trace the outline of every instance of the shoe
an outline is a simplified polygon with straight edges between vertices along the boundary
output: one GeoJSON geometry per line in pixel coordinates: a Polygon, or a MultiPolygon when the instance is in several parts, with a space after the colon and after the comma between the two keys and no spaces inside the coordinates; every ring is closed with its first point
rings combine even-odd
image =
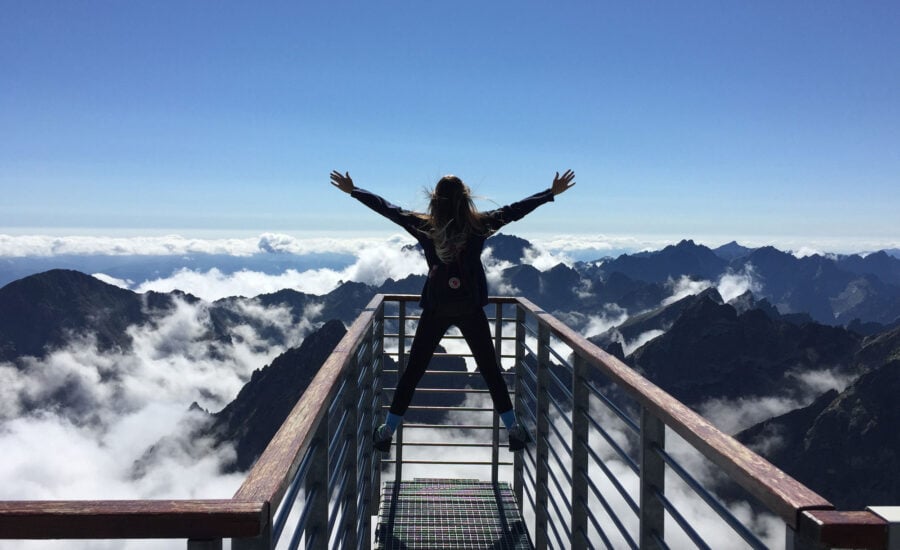
{"type": "Polygon", "coordinates": [[[373,432],[373,444],[374,448],[382,452],[389,452],[391,446],[393,434],[392,430],[385,424],[380,424],[373,432]]]}
{"type": "Polygon", "coordinates": [[[532,440],[529,432],[523,424],[518,423],[508,430],[509,438],[509,450],[512,452],[522,451],[532,440]]]}

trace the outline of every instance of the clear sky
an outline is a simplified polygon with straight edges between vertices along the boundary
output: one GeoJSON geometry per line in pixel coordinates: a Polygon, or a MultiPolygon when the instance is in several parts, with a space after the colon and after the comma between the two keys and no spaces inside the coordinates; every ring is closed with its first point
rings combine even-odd
{"type": "Polygon", "coordinates": [[[423,207],[422,189],[446,173],[457,173],[485,198],[483,208],[516,200],[548,186],[556,170],[575,169],[577,186],[516,228],[519,233],[661,234],[687,238],[709,235],[740,239],[750,235],[898,241],[900,184],[900,3],[894,1],[628,2],[309,2],[0,0],[0,233],[146,230],[235,231],[381,230],[388,224],[327,184],[331,169],[349,170],[357,183],[407,207],[423,207]]]}

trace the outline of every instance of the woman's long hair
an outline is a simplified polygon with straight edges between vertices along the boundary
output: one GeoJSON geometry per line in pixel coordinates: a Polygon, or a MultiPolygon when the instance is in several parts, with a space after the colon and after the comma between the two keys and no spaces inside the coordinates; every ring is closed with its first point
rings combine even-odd
{"type": "Polygon", "coordinates": [[[486,233],[481,214],[474,205],[469,188],[457,176],[447,175],[440,179],[431,195],[428,212],[425,218],[429,224],[429,233],[435,245],[437,255],[443,263],[453,262],[465,245],[469,236],[486,233]]]}

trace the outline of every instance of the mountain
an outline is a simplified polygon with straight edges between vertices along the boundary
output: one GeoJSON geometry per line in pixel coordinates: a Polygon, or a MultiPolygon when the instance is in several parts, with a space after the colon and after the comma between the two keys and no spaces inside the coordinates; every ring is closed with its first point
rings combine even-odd
{"type": "Polygon", "coordinates": [[[511,235],[497,233],[489,238],[485,243],[485,248],[491,248],[491,254],[496,260],[509,262],[515,264],[519,264],[524,260],[526,252],[530,249],[533,249],[533,245],[527,240],[511,235]]]}
{"type": "Polygon", "coordinates": [[[52,270],[12,282],[0,289],[0,361],[11,361],[23,355],[42,356],[50,349],[64,345],[73,333],[93,334],[100,349],[118,348],[127,349],[132,341],[125,330],[128,325],[146,322],[147,316],[143,310],[144,302],[140,296],[130,291],[104,283],[94,277],[72,270],[52,270]]]}
{"type": "Polygon", "coordinates": [[[900,285],[900,259],[890,255],[884,251],[879,251],[865,256],[857,254],[847,256],[843,256],[837,259],[836,263],[840,268],[855,274],[862,275],[868,274],[873,275],[885,283],[895,285],[900,285]]]}
{"type": "Polygon", "coordinates": [[[326,323],[317,331],[306,337],[300,347],[290,349],[273,360],[271,364],[253,372],[251,378],[230,404],[213,416],[212,424],[205,431],[214,434],[219,442],[233,442],[238,453],[233,468],[238,471],[246,471],[263,451],[323,363],[347,331],[341,321],[333,320],[326,323]]]}
{"type": "Polygon", "coordinates": [[[900,438],[897,434],[897,427],[900,423],[900,409],[896,402],[900,389],[900,360],[895,359],[864,374],[839,395],[835,391],[824,395],[810,406],[772,419],[738,434],[737,438],[758,451],[770,461],[793,477],[816,490],[840,509],[860,509],[872,505],[896,505],[900,500],[900,477],[894,474],[900,470],[900,438]]]}
{"type": "Polygon", "coordinates": [[[684,275],[695,278],[706,279],[714,279],[724,272],[728,262],[707,247],[695,244],[693,240],[683,240],[676,245],[670,245],[659,251],[620,256],[614,260],[604,262],[601,268],[604,273],[619,272],[633,279],[650,282],[664,283],[670,279],[677,279],[684,275]]]}
{"type": "Polygon", "coordinates": [[[751,310],[739,315],[733,306],[719,303],[709,296],[704,296],[688,306],[668,331],[640,347],[626,359],[652,381],[688,405],[696,406],[712,398],[732,398],[776,395],[795,384],[790,373],[824,369],[846,370],[861,342],[861,336],[841,328],[813,323],[798,325],[779,319],[773,319],[761,310],[751,310]]]}
{"type": "Polygon", "coordinates": [[[739,244],[735,240],[713,249],[713,252],[719,257],[729,262],[749,255],[754,249],[745,247],[739,244]]]}
{"type": "Polygon", "coordinates": [[[640,335],[650,331],[666,331],[679,319],[686,310],[699,301],[709,299],[719,304],[724,303],[716,288],[709,288],[696,295],[690,295],[670,304],[642,313],[630,317],[624,322],[598,335],[590,337],[589,340],[600,347],[606,349],[614,342],[631,341],[637,339],[640,335]]]}
{"type": "MultiPolygon", "coordinates": [[[[871,273],[858,273],[846,270],[834,259],[817,255],[799,258],[771,247],[762,247],[743,257],[731,262],[728,267],[734,272],[749,272],[762,286],[761,295],[771,302],[783,313],[807,313],[818,322],[835,325],[850,323],[854,318],[888,324],[900,317],[900,287],[887,283],[871,273]]],[[[874,259],[871,264],[861,262],[846,264],[861,270],[869,266],[879,266],[874,259]]]]}

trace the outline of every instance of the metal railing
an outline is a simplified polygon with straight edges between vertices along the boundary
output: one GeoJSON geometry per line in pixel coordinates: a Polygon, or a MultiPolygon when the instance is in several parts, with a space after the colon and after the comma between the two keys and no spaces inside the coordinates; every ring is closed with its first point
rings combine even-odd
{"type": "MultiPolygon", "coordinates": [[[[870,511],[838,511],[827,501],[765,461],[644,378],[524,298],[491,298],[494,343],[504,367],[514,390],[517,416],[535,434],[535,444],[509,461],[497,417],[485,403],[411,407],[408,420],[418,412],[430,415],[430,422],[409,421],[396,435],[391,455],[374,456],[370,439],[393,385],[387,382],[402,373],[416,315],[410,314],[418,297],[405,295],[378,295],[367,305],[315,377],[231,500],[0,502],[0,539],[156,538],[188,539],[188,549],[220,548],[229,537],[235,549],[371,547],[371,517],[377,510],[382,475],[401,479],[416,465],[443,472],[453,467],[486,469],[493,481],[510,476],[536,548],[717,548],[723,545],[698,518],[714,514],[728,531],[728,547],[816,549],[835,547],[888,549],[888,522],[870,511]],[[746,510],[765,513],[785,527],[783,540],[761,531],[746,510]],[[716,495],[727,477],[752,496],[752,509],[728,492],[726,500],[716,495]],[[443,456],[448,447],[490,454],[489,460],[454,459],[443,456]],[[420,433],[491,434],[474,438],[413,439],[420,433]],[[458,415],[488,415],[491,421],[457,423],[458,415]],[[415,457],[416,448],[428,453],[443,448],[441,459],[415,457]],[[455,415],[450,422],[435,415],[448,412],[455,415]]],[[[451,391],[422,384],[416,394],[447,393],[476,400],[487,390],[455,384],[451,391]]],[[[469,376],[465,371],[433,369],[431,376],[469,376]]],[[[450,351],[437,357],[466,358],[468,353],[450,351]]]]}

